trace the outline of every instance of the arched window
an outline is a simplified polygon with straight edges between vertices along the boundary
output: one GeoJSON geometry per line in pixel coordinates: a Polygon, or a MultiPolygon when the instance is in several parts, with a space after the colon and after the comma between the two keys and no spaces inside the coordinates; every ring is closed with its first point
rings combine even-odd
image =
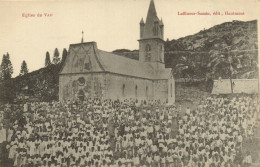
{"type": "Polygon", "coordinates": [[[148,44],[147,43],[145,50],[145,61],[151,61],[151,46],[148,44]]]}
{"type": "Polygon", "coordinates": [[[153,32],[154,36],[158,36],[158,22],[156,22],[154,23],[153,32]]]}
{"type": "Polygon", "coordinates": [[[136,98],[138,94],[137,90],[138,92],[138,86],[136,84],[135,89],[135,96],[136,98]]]}
{"type": "Polygon", "coordinates": [[[125,84],[123,84],[122,91],[122,95],[124,98],[125,94],[125,84]]]}

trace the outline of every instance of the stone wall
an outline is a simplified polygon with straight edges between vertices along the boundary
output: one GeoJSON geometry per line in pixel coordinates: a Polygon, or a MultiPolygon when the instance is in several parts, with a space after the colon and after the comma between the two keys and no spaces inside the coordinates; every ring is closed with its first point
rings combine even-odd
{"type": "MultiPolygon", "coordinates": [[[[232,79],[233,85],[233,93],[242,93],[253,94],[258,93],[258,79],[232,79]]],[[[218,80],[214,80],[213,91],[212,89],[212,94],[229,94],[231,93],[231,89],[230,80],[228,79],[222,79],[218,80]]]]}

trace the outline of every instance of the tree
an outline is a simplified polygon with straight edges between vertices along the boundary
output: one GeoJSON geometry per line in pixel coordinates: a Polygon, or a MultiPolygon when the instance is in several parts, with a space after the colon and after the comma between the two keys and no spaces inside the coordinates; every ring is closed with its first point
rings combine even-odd
{"type": "Polygon", "coordinates": [[[53,60],[53,64],[57,64],[60,63],[59,52],[57,48],[56,48],[54,52],[53,60]]]}
{"type": "MultiPolygon", "coordinates": [[[[257,78],[259,76],[258,73],[259,69],[258,71],[258,63],[257,58],[252,57],[252,55],[246,54],[245,53],[238,56],[239,59],[240,57],[241,63],[242,64],[243,64],[242,70],[240,72],[239,70],[240,78],[244,78],[248,79],[257,78]]],[[[255,55],[257,55],[256,52],[255,55]]]]}
{"type": "Polygon", "coordinates": [[[64,64],[68,53],[65,47],[63,50],[62,56],[61,65],[62,67],[63,65],[64,64]]]}
{"type": "Polygon", "coordinates": [[[51,64],[50,55],[48,51],[46,53],[45,63],[45,67],[49,66],[51,64]]]}
{"type": "Polygon", "coordinates": [[[186,82],[186,79],[190,79],[193,80],[195,75],[195,71],[198,66],[199,68],[199,62],[197,62],[191,59],[191,56],[186,56],[188,55],[179,57],[178,62],[173,68],[173,74],[176,78],[180,77],[178,78],[184,78],[186,82]]]}
{"type": "Polygon", "coordinates": [[[2,58],[2,60],[0,68],[0,80],[3,80],[4,78],[4,67],[6,60],[6,58],[5,53],[2,58]]]}
{"type": "Polygon", "coordinates": [[[11,62],[10,59],[9,53],[7,52],[6,56],[8,67],[7,65],[8,69],[7,67],[7,73],[8,79],[12,77],[13,71],[13,67],[11,62]]]}
{"type": "Polygon", "coordinates": [[[234,58],[232,54],[230,54],[231,46],[233,42],[233,38],[232,40],[233,35],[230,32],[229,34],[223,37],[226,44],[227,44],[226,51],[227,49],[227,54],[229,66],[229,70],[230,76],[229,76],[230,78],[231,92],[233,95],[233,85],[234,87],[232,80],[234,69],[232,66],[233,63],[234,65],[234,58]]]}
{"type": "Polygon", "coordinates": [[[185,72],[183,72],[189,68],[189,67],[187,63],[187,57],[183,56],[182,55],[179,59],[179,63],[175,65],[175,67],[173,69],[173,75],[177,77],[177,76],[182,77],[186,77],[185,72]]]}
{"type": "Polygon", "coordinates": [[[4,103],[12,103],[16,95],[15,90],[15,86],[13,86],[18,84],[16,83],[14,83],[14,81],[10,79],[11,80],[6,80],[0,84],[0,101],[4,103]]]}
{"type": "Polygon", "coordinates": [[[1,79],[3,80],[10,79],[12,77],[13,71],[13,67],[11,62],[10,59],[10,58],[8,51],[6,55],[3,55],[1,66],[1,79]]]}
{"type": "Polygon", "coordinates": [[[21,67],[20,74],[19,75],[21,76],[27,74],[29,70],[28,71],[27,64],[23,59],[23,61],[21,67]]]}

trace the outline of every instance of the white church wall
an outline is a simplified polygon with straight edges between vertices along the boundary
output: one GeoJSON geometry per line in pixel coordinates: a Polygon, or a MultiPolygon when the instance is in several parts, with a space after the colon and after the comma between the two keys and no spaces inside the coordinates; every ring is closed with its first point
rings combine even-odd
{"type": "Polygon", "coordinates": [[[153,82],[154,88],[154,98],[155,100],[159,100],[163,102],[167,102],[166,101],[168,97],[168,81],[166,80],[156,80],[153,82]]]}
{"type": "Polygon", "coordinates": [[[98,97],[96,98],[106,99],[106,98],[115,100],[118,99],[128,99],[151,100],[160,100],[164,102],[166,101],[168,92],[168,84],[167,80],[158,80],[154,81],[147,79],[125,76],[116,74],[106,73],[86,73],[84,74],[72,74],[60,75],[60,88],[59,93],[60,101],[69,100],[74,100],[78,99],[79,95],[83,93],[85,98],[93,98],[98,97]],[[80,79],[84,80],[84,84],[80,82],[80,79]],[[124,90],[122,89],[124,84],[124,90]]]}
{"type": "Polygon", "coordinates": [[[79,95],[79,92],[84,93],[84,97],[88,97],[93,98],[97,97],[98,98],[106,98],[107,96],[106,92],[105,85],[107,81],[106,78],[103,73],[87,73],[83,74],[72,74],[60,75],[59,82],[60,87],[59,91],[59,95],[60,101],[69,100],[74,100],[78,99],[79,95]],[[80,80],[84,80],[84,82],[80,82],[80,80]]]}
{"type": "Polygon", "coordinates": [[[110,82],[108,90],[109,90],[109,97],[112,99],[131,99],[129,98],[142,100],[147,99],[152,99],[153,97],[153,87],[152,82],[151,80],[133,77],[124,76],[115,74],[108,74],[109,76],[109,82],[110,82]],[[136,88],[137,85],[137,90],[136,88]]]}

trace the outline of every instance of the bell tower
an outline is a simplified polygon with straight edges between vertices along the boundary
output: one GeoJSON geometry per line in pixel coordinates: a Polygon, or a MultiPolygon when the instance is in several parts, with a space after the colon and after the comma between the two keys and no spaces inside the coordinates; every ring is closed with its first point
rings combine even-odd
{"type": "Polygon", "coordinates": [[[140,24],[140,31],[139,48],[139,61],[152,63],[153,64],[157,64],[157,68],[159,64],[165,65],[164,64],[164,25],[162,19],[160,20],[157,15],[155,7],[154,0],[151,0],[150,3],[146,20],[146,22],[144,22],[143,18],[141,19],[140,24]]]}

